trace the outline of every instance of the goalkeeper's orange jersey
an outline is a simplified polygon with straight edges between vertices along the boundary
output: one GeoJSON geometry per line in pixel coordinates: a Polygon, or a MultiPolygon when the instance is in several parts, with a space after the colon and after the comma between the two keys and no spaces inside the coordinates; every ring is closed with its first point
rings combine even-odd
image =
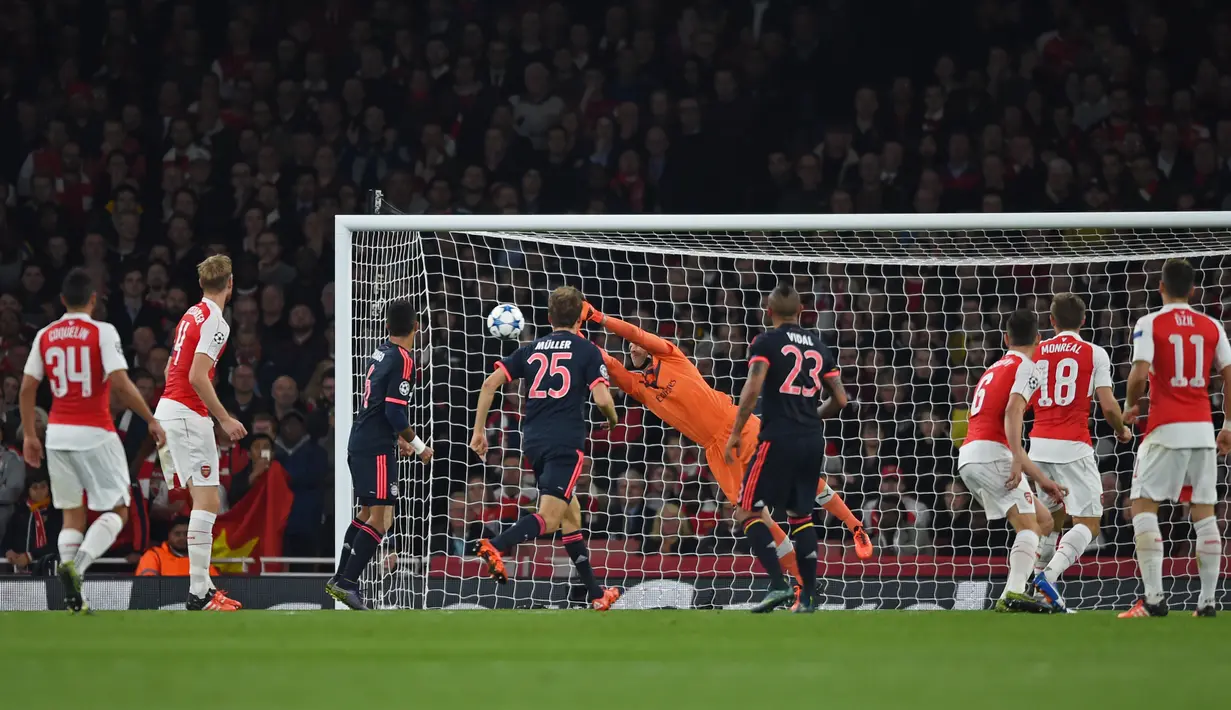
{"type": "Polygon", "coordinates": [[[725,443],[735,419],[737,408],[730,396],[712,388],[691,360],[674,344],[624,321],[608,316],[604,326],[613,333],[646,349],[653,356],[650,365],[640,372],[629,371],[620,360],[603,353],[612,383],[635,398],[666,423],[700,446],[720,446],[725,443]]]}

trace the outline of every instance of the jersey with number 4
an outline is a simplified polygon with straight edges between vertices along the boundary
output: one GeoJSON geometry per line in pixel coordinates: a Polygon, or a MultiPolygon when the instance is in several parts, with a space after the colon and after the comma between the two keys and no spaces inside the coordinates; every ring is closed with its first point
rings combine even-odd
{"type": "Polygon", "coordinates": [[[37,380],[48,379],[53,398],[46,435],[46,448],[54,450],[88,450],[103,445],[107,438],[116,436],[110,410],[110,374],[118,370],[127,370],[127,365],[117,331],[111,324],[97,321],[81,313],[68,313],[38,332],[23,373],[37,380]]]}
{"type": "Polygon", "coordinates": [[[1051,463],[1069,463],[1093,454],[1089,423],[1092,398],[1096,388],[1113,386],[1110,357],[1104,349],[1083,339],[1076,332],[1063,332],[1041,342],[1036,352],[1035,373],[1040,384],[1030,403],[1034,413],[1034,423],[1031,433],[1030,456],[1032,460],[1051,463]]]}
{"type": "Polygon", "coordinates": [[[832,352],[817,334],[794,323],[787,323],[763,333],[754,339],[749,349],[749,365],[759,362],[767,363],[768,367],[761,393],[761,422],[760,439],[764,441],[780,441],[802,436],[807,437],[820,436],[821,422],[818,411],[822,395],[822,379],[838,377],[839,373],[832,352]]]}
{"type": "Polygon", "coordinates": [[[390,405],[405,407],[409,404],[412,387],[414,362],[409,352],[388,340],[384,340],[368,358],[360,409],[354,421],[348,441],[348,452],[378,455],[395,451],[398,433],[385,415],[386,407],[390,405]]]}
{"type": "Polygon", "coordinates": [[[496,364],[495,368],[504,369],[510,380],[527,379],[529,384],[525,395],[524,450],[535,454],[556,448],[582,450],[588,428],[585,409],[590,390],[601,384],[608,385],[608,373],[600,350],[588,340],[569,331],[555,331],[525,345],[496,364]]]}
{"type": "Polygon", "coordinates": [[[1012,394],[1020,394],[1028,403],[1040,384],[1035,374],[1035,364],[1031,358],[1014,351],[1009,351],[986,371],[977,383],[970,406],[968,433],[959,452],[959,467],[968,463],[987,463],[1012,459],[1004,426],[1004,417],[1012,394]]]}
{"type": "Polygon", "coordinates": [[[225,348],[231,329],[223,317],[222,307],[207,298],[185,311],[176,327],[172,350],[169,360],[165,389],[155,411],[156,419],[183,419],[209,416],[208,409],[192,385],[189,377],[193,360],[198,353],[206,354],[213,362],[210,367],[209,378],[213,379],[217,361],[225,348]]]}
{"type": "Polygon", "coordinates": [[[1171,304],[1140,318],[1133,332],[1133,361],[1150,363],[1149,404],[1145,430],[1147,439],[1168,448],[1215,448],[1215,439],[1209,394],[1210,370],[1218,372],[1231,363],[1231,347],[1223,326],[1212,318],[1191,308],[1188,304],[1171,304]]]}

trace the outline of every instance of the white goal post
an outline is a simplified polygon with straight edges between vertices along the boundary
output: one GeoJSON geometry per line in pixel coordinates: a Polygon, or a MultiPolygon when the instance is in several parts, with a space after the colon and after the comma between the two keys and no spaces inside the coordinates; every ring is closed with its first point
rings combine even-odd
{"type": "MultiPolygon", "coordinates": [[[[488,431],[495,454],[480,462],[467,447],[478,385],[495,360],[516,346],[488,336],[482,319],[496,303],[515,302],[527,316],[523,342],[549,330],[541,304],[551,286],[575,284],[606,313],[632,319],[679,344],[718,389],[735,395],[742,383],[746,346],[761,325],[761,297],[779,279],[793,279],[806,300],[806,321],[834,345],[853,404],[825,430],[831,443],[825,473],[873,532],[879,555],[865,563],[854,558],[842,525],[818,512],[824,546],[820,574],[825,608],[987,608],[1004,574],[1005,533],[982,518],[954,476],[970,387],[1002,351],[999,319],[1012,308],[1034,307],[1047,336],[1046,312],[1053,292],[1076,291],[1090,307],[1084,334],[1108,348],[1121,401],[1130,329],[1136,317],[1157,305],[1157,268],[1166,257],[1190,257],[1199,271],[1196,305],[1231,320],[1231,212],[846,215],[339,215],[335,221],[336,374],[334,532],[336,550],[354,512],[345,448],[363,383],[363,362],[384,336],[383,303],[408,296],[427,313],[416,343],[410,424],[437,450],[431,465],[403,460],[398,467],[400,501],[394,526],[363,581],[366,597],[385,608],[555,608],[576,605],[577,594],[563,550],[549,538],[524,544],[509,556],[512,583],[498,588],[458,554],[462,541],[489,535],[534,501],[535,493],[520,458],[516,387],[494,403],[488,431]]],[[[583,482],[590,548],[599,578],[631,590],[620,604],[630,607],[740,607],[764,584],[740,539],[725,528],[729,507],[708,476],[703,452],[629,399],[619,405],[624,426],[614,435],[594,435],[583,482]]],[[[1128,521],[1117,516],[1131,475],[1132,447],[1117,446],[1100,421],[1094,431],[1107,508],[1103,532],[1065,580],[1065,596],[1076,609],[1124,607],[1138,592],[1128,521]]],[[[1196,574],[1181,507],[1164,511],[1169,560],[1165,573],[1174,601],[1191,605],[1196,574]]],[[[596,327],[584,332],[619,359],[628,347],[596,327]]],[[[1227,501],[1225,470],[1220,462],[1220,495],[1227,501]]]]}

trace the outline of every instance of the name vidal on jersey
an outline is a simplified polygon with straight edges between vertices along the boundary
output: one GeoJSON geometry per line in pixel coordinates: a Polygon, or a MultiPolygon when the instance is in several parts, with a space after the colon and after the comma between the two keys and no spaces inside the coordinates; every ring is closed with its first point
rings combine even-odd
{"type": "Polygon", "coordinates": [[[47,332],[47,337],[50,341],[54,341],[62,339],[83,339],[87,337],[87,329],[75,326],[69,326],[53,329],[47,332]]]}
{"type": "Polygon", "coordinates": [[[1072,353],[1079,352],[1081,348],[1081,343],[1065,342],[1067,343],[1046,343],[1041,346],[1041,352],[1045,354],[1062,353],[1072,353]]]}
{"type": "Polygon", "coordinates": [[[813,339],[808,334],[793,332],[788,332],[787,335],[789,340],[797,344],[811,346],[815,346],[813,339]]]}
{"type": "Polygon", "coordinates": [[[572,341],[566,340],[562,341],[550,340],[544,340],[535,344],[534,350],[538,351],[545,350],[558,350],[571,349],[572,341]]]}

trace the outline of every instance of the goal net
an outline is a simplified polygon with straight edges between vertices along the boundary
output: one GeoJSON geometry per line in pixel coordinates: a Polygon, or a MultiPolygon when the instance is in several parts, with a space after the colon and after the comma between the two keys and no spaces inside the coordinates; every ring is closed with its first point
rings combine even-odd
{"type": "MultiPolygon", "coordinates": [[[[479,386],[496,361],[518,345],[488,337],[483,319],[499,303],[515,303],[527,317],[522,342],[547,333],[546,296],[557,285],[574,284],[598,308],[677,343],[715,388],[735,396],[745,380],[748,343],[765,327],[764,296],[779,280],[791,281],[804,298],[803,323],[820,331],[835,350],[852,404],[827,425],[826,479],[871,533],[877,556],[860,562],[842,523],[821,510],[820,586],[825,609],[989,609],[1003,584],[1012,534],[1003,521],[988,521],[956,475],[957,450],[967,430],[970,395],[983,370],[1003,354],[1002,318],[1017,307],[1036,310],[1046,338],[1051,295],[1068,290],[1081,295],[1090,309],[1081,335],[1109,351],[1120,402],[1130,364],[1130,330],[1138,317],[1159,306],[1158,273],[1165,257],[1188,256],[1199,272],[1195,304],[1218,318],[1231,316],[1231,217],[1215,213],[1097,215],[439,216],[338,217],[339,400],[357,405],[366,357],[383,336],[383,302],[410,295],[429,313],[416,345],[417,376],[411,422],[437,453],[431,465],[401,461],[398,521],[365,579],[367,595],[381,606],[419,608],[558,608],[582,605],[586,598],[560,543],[550,537],[523,544],[507,556],[511,581],[503,587],[482,576],[478,563],[462,554],[468,543],[497,533],[536,505],[537,491],[520,447],[521,383],[510,384],[497,398],[485,426],[491,449],[483,461],[467,448],[479,386]]],[[[606,584],[625,589],[621,607],[740,608],[759,596],[766,582],[731,520],[732,507],[709,474],[705,451],[614,389],[621,424],[607,433],[595,409],[578,491],[593,568],[606,584]]],[[[1125,607],[1140,594],[1127,496],[1138,443],[1119,445],[1097,411],[1090,414],[1104,493],[1102,530],[1061,584],[1067,602],[1077,610],[1125,607]]],[[[1176,605],[1195,602],[1196,567],[1185,505],[1174,505],[1159,513],[1167,548],[1166,583],[1176,605]]],[[[337,467],[338,539],[350,516],[349,472],[337,467]]],[[[582,333],[617,358],[627,358],[628,344],[589,324],[582,333]]],[[[337,461],[342,462],[351,412],[339,414],[337,461]]],[[[1225,527],[1227,512],[1224,462],[1220,462],[1220,516],[1225,527]]]]}

